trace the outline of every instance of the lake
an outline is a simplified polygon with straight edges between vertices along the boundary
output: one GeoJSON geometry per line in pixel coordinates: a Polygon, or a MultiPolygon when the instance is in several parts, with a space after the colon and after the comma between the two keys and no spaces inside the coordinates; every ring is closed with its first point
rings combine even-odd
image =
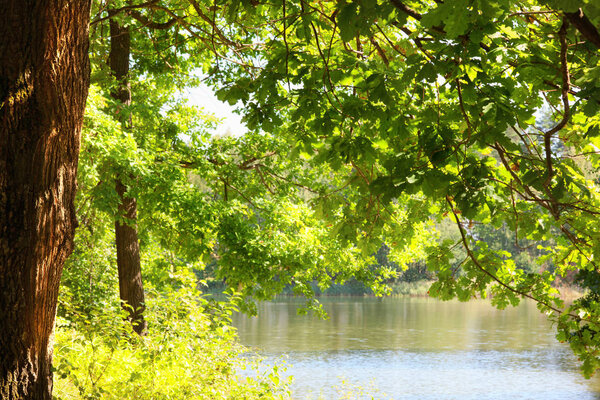
{"type": "Polygon", "coordinates": [[[258,318],[237,314],[233,318],[241,343],[257,351],[269,364],[284,359],[288,367],[285,375],[293,375],[292,393],[294,399],[345,399],[478,399],[512,399],[577,400],[600,399],[600,378],[584,379],[578,371],[576,360],[567,346],[556,341],[553,328],[531,301],[500,312],[481,299],[468,302],[443,302],[425,298],[325,298],[321,300],[330,317],[326,321],[311,315],[297,315],[296,308],[302,304],[302,300],[286,299],[259,304],[258,318]]]}

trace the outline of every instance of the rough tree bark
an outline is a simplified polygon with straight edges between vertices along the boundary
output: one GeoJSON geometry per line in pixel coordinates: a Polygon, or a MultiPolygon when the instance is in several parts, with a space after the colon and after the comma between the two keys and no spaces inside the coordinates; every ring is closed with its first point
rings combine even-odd
{"type": "MultiPolygon", "coordinates": [[[[121,177],[116,178],[116,190],[120,198],[119,211],[119,217],[125,217],[126,221],[119,218],[115,219],[115,228],[120,297],[124,308],[129,312],[129,318],[135,331],[142,336],[146,332],[147,325],[143,317],[144,305],[144,292],[141,273],[141,265],[137,227],[135,222],[137,217],[137,204],[136,199],[127,195],[127,188],[122,182],[121,177]]],[[[117,89],[112,93],[112,97],[126,106],[131,105],[131,94],[128,81],[131,36],[128,27],[120,25],[115,19],[111,18],[109,22],[110,28],[111,44],[109,58],[110,68],[117,82],[117,89]]],[[[125,126],[131,125],[130,115],[123,112],[119,117],[125,126]]]]}
{"type": "Polygon", "coordinates": [[[0,399],[51,399],[52,383],[52,337],[60,278],[64,262],[71,251],[76,221],[74,203],[80,135],[89,82],[88,33],[90,2],[62,0],[3,0],[0,18],[0,399]]]}

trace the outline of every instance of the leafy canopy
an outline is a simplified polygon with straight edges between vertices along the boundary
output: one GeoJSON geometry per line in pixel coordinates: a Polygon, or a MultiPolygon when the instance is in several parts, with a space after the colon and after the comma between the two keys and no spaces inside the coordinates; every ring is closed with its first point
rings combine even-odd
{"type": "MultiPolygon", "coordinates": [[[[294,154],[307,158],[311,165],[326,165],[345,179],[354,192],[315,198],[314,205],[328,211],[321,216],[335,223],[337,236],[371,252],[381,241],[403,243],[416,231],[396,229],[394,217],[404,209],[408,226],[433,218],[451,218],[457,226],[466,259],[454,260],[450,242],[430,245],[428,267],[437,273],[438,280],[429,293],[443,299],[492,295],[492,302],[500,307],[518,303],[520,298],[532,298],[557,324],[559,340],[567,341],[583,361],[583,372],[588,376],[600,366],[600,308],[598,291],[600,239],[597,226],[600,204],[598,181],[600,121],[600,51],[600,5],[593,1],[446,0],[442,1],[284,1],[276,3],[234,1],[216,2],[219,16],[215,23],[237,28],[238,35],[256,46],[247,48],[236,61],[215,63],[209,72],[221,98],[233,104],[241,102],[247,126],[286,138],[294,154]],[[526,243],[539,243],[539,271],[529,273],[517,267],[511,253],[490,247],[474,233],[476,224],[508,227],[516,247],[524,247],[526,243]],[[589,293],[566,308],[552,283],[573,270],[589,293]]],[[[240,49],[229,53],[232,59],[240,49]]]]}
{"type": "MultiPolygon", "coordinates": [[[[597,170],[599,166],[600,109],[600,5],[595,1],[532,0],[358,1],[286,0],[270,3],[253,0],[225,0],[205,3],[194,0],[163,0],[136,5],[126,2],[110,2],[115,18],[134,27],[132,62],[134,128],[129,135],[110,136],[91,144],[89,186],[105,212],[114,211],[114,194],[104,180],[122,168],[133,173],[128,189],[140,199],[140,224],[184,265],[214,251],[220,261],[218,274],[248,295],[267,298],[289,282],[309,296],[308,281],[359,276],[378,285],[389,271],[371,272],[365,259],[387,243],[398,258],[421,252],[421,242],[427,241],[428,268],[438,276],[429,293],[443,299],[493,295],[492,302],[502,308],[528,297],[557,322],[559,340],[567,341],[583,361],[583,372],[588,376],[600,366],[600,303],[598,258],[600,247],[596,221],[600,211],[597,170]],[[239,105],[252,134],[238,139],[208,139],[191,109],[167,102],[178,89],[194,83],[199,70],[206,73],[221,99],[239,105]],[[539,271],[519,269],[511,252],[488,245],[475,227],[481,225],[507,228],[517,250],[537,242],[539,271]],[[574,270],[588,294],[565,307],[552,283],[574,270]],[[432,223],[449,218],[456,226],[459,239],[437,242],[426,235],[432,223]],[[189,171],[198,176],[201,191],[189,185],[189,171]],[[459,244],[462,254],[451,251],[459,244]]],[[[101,7],[93,20],[95,79],[105,100],[113,87],[106,67],[105,10],[101,7]]],[[[105,121],[98,130],[120,130],[118,122],[105,121]]]]}

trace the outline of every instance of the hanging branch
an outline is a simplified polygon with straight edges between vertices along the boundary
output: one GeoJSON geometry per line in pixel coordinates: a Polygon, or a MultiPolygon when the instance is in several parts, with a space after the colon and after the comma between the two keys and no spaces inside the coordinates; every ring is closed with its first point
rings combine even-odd
{"type": "MultiPolygon", "coordinates": [[[[327,79],[327,83],[328,83],[331,90],[332,95],[340,106],[342,103],[337,96],[331,77],[330,71],[327,59],[324,54],[321,48],[319,40],[319,36],[315,26],[311,20],[310,24],[315,36],[315,42],[320,56],[324,64],[325,71],[325,75],[327,79]]],[[[337,110],[339,114],[345,115],[341,109],[342,108],[338,108],[330,99],[330,104],[337,110]]],[[[330,96],[327,95],[328,101],[330,96]]]]}
{"type": "MultiPolygon", "coordinates": [[[[559,315],[563,313],[563,311],[554,307],[543,300],[541,300],[528,293],[514,288],[508,284],[502,281],[489,271],[483,267],[468,244],[468,241],[462,223],[455,210],[452,201],[449,196],[446,196],[446,200],[454,216],[457,225],[459,229],[463,245],[468,256],[477,268],[501,286],[515,294],[532,300],[546,307],[559,315]]],[[[574,314],[569,313],[568,315],[580,321],[581,318],[574,314]]]]}
{"type": "MultiPolygon", "coordinates": [[[[211,26],[213,33],[212,37],[216,33],[220,40],[224,43],[230,46],[235,46],[236,44],[229,39],[218,27],[215,19],[208,16],[203,12],[199,4],[196,0],[188,0],[200,18],[207,22],[211,26]]],[[[214,38],[213,40],[213,47],[214,45],[214,38]]]]}

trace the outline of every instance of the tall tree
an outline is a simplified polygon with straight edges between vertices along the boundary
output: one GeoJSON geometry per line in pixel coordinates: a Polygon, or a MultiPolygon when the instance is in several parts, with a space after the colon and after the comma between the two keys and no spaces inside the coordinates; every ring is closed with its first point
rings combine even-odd
{"type": "Polygon", "coordinates": [[[74,202],[80,135],[89,82],[88,42],[89,1],[74,2],[65,0],[4,0],[0,24],[0,303],[0,398],[50,400],[52,385],[52,344],[50,339],[53,329],[59,284],[63,264],[71,251],[76,222],[74,202]]]}
{"type": "MultiPolygon", "coordinates": [[[[137,228],[137,200],[127,193],[127,187],[123,182],[123,177],[117,176],[115,180],[116,191],[119,198],[118,214],[115,219],[115,236],[117,255],[117,262],[119,281],[119,292],[123,307],[127,310],[134,329],[139,334],[143,334],[147,324],[143,318],[144,304],[144,293],[141,270],[140,249],[137,228]]],[[[110,27],[110,42],[109,63],[113,76],[116,81],[116,87],[110,95],[121,104],[116,108],[117,118],[125,129],[131,129],[132,119],[128,109],[131,104],[131,91],[128,79],[131,47],[131,39],[129,27],[121,25],[117,19],[111,19],[109,23],[110,27]]],[[[109,15],[114,14],[113,10],[109,11],[109,15]]]]}
{"type": "MultiPolygon", "coordinates": [[[[118,175],[130,198],[137,197],[142,256],[145,246],[153,240],[159,240],[164,252],[175,252],[178,260],[188,259],[190,264],[196,264],[200,256],[208,256],[218,247],[219,277],[256,298],[270,297],[292,281],[303,282],[296,288],[312,295],[309,282],[317,276],[325,285],[334,277],[345,280],[367,262],[355,262],[356,269],[339,267],[357,255],[341,255],[345,249],[333,240],[311,248],[293,237],[295,233],[319,236],[324,234],[322,227],[307,227],[307,232],[294,232],[277,209],[306,208],[306,201],[298,192],[311,189],[301,182],[313,179],[313,191],[326,184],[314,181],[321,170],[292,166],[280,147],[281,142],[266,135],[248,135],[244,138],[207,138],[190,108],[172,100],[181,86],[195,84],[194,74],[215,59],[212,53],[256,46],[239,37],[240,44],[230,41],[206,14],[213,11],[206,5],[191,1],[192,8],[165,1],[134,8],[126,7],[109,12],[102,8],[93,19],[93,33],[94,79],[102,88],[105,96],[113,98],[117,102],[106,101],[104,110],[120,121],[121,130],[104,130],[107,136],[95,135],[89,160],[99,174],[91,177],[89,189],[97,192],[91,202],[109,213],[116,209],[114,190],[108,188],[118,175]],[[291,246],[282,246],[273,234],[267,236],[261,230],[267,226],[289,236],[291,246]],[[115,44],[122,39],[129,51],[122,51],[120,67],[115,65],[115,44]],[[187,187],[190,172],[195,178],[204,180],[203,189],[187,187]],[[328,247],[332,250],[318,262],[316,252],[328,247]],[[105,76],[107,66],[116,79],[116,86],[105,76]],[[293,252],[307,254],[302,260],[293,259],[293,252]],[[107,24],[112,31],[110,44],[105,35],[107,24]],[[222,205],[218,197],[229,199],[222,205]],[[217,200],[207,201],[218,192],[217,200]],[[125,91],[118,100],[119,89],[125,91]]],[[[298,225],[313,225],[315,215],[295,215],[298,225]]],[[[364,270],[364,279],[374,279],[374,274],[364,270]]],[[[88,190],[86,178],[82,177],[84,190],[88,190]]],[[[128,283],[120,281],[121,290],[128,283]]]]}

